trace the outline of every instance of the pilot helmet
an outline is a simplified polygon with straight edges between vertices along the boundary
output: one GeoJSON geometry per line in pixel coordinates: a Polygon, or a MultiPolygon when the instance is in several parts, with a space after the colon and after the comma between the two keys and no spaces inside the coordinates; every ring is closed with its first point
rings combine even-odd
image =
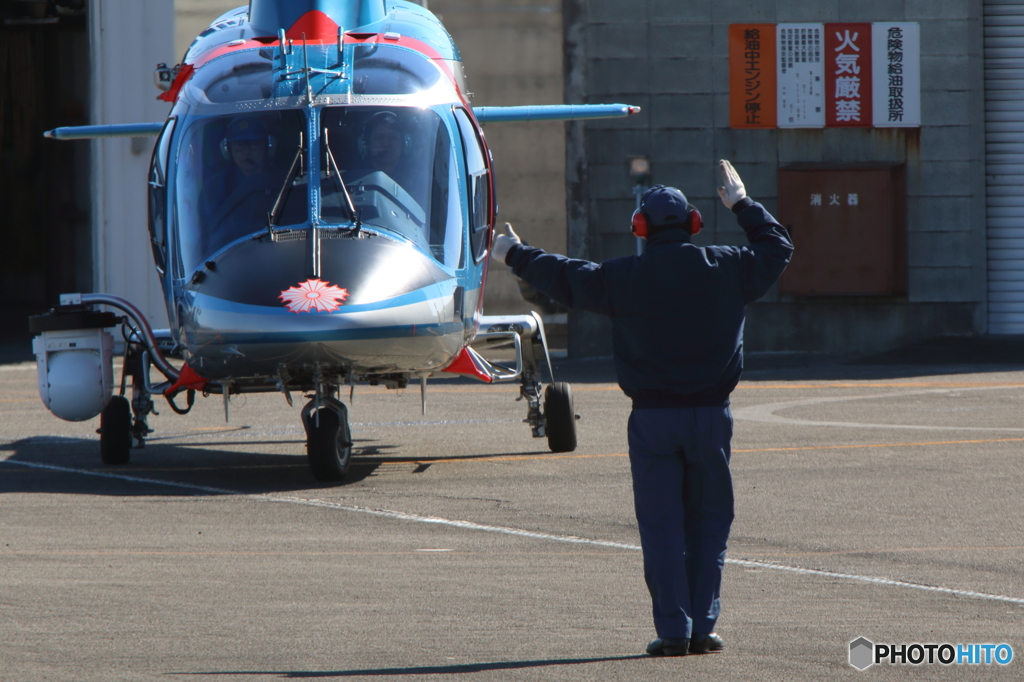
{"type": "Polygon", "coordinates": [[[358,150],[361,158],[366,159],[370,159],[370,139],[374,129],[381,125],[388,125],[396,127],[402,134],[402,150],[403,156],[409,153],[411,146],[411,139],[410,135],[406,134],[404,128],[397,115],[391,111],[379,111],[371,116],[363,125],[362,132],[358,139],[358,150]]]}
{"type": "Polygon", "coordinates": [[[225,135],[220,144],[221,155],[226,160],[231,161],[230,143],[235,141],[258,140],[265,140],[267,145],[267,157],[271,159],[276,149],[276,139],[269,134],[267,128],[260,120],[244,117],[239,117],[231,121],[227,128],[225,135]]]}

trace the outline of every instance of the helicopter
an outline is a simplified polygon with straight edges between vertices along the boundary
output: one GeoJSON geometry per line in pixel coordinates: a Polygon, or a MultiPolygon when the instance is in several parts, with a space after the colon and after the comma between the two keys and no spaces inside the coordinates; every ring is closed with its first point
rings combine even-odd
{"type": "Polygon", "coordinates": [[[402,0],[255,0],[223,15],[197,37],[178,66],[158,65],[155,78],[171,108],[165,122],[64,127],[45,133],[55,140],[156,136],[148,178],[150,239],[171,327],[154,330],[139,309],[125,298],[99,293],[64,294],[50,312],[30,318],[42,401],[57,417],[78,421],[100,416],[99,451],[105,465],[127,465],[133,448],[144,447],[155,397],[163,396],[176,414],[187,414],[197,396],[222,395],[227,419],[232,394],[279,392],[291,406],[296,392],[308,401],[301,410],[310,472],[319,481],[342,481],[350,467],[353,445],[343,390],[362,383],[398,389],[419,382],[424,413],[428,378],[445,372],[488,382],[519,382],[532,434],[556,452],[574,451],[578,437],[570,384],[554,380],[543,321],[538,314],[484,316],[483,295],[497,207],[492,158],[480,124],[485,122],[606,118],[636,115],[640,107],[620,104],[471,107],[459,51],[439,20],[421,4],[402,0]],[[125,355],[119,393],[114,395],[115,327],[120,327],[125,355]],[[153,366],[165,380],[152,382],[153,366]]]}

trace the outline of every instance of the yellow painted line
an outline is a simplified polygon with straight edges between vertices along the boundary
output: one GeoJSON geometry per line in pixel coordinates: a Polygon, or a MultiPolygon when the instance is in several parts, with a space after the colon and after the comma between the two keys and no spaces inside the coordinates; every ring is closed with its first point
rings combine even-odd
{"type": "MultiPolygon", "coordinates": [[[[989,439],[921,442],[891,443],[857,444],[825,446],[784,447],[751,449],[732,449],[733,453],[782,452],[796,451],[872,448],[885,448],[935,446],[961,444],[979,444],[1013,442],[1024,442],[1024,438],[1008,438],[1004,439],[989,439]]],[[[467,463],[503,461],[524,461],[554,459],[575,459],[628,457],[628,453],[616,453],[612,454],[565,454],[501,456],[459,459],[453,458],[422,459],[412,460],[398,460],[418,464],[467,463]]],[[[396,460],[375,460],[381,462],[396,462],[396,460]]]]}
{"type": "Polygon", "coordinates": [[[751,453],[756,452],[772,452],[818,450],[870,448],[881,448],[934,446],[960,444],[979,444],[1013,442],[1024,442],[1024,438],[1007,438],[1003,439],[988,439],[945,441],[865,444],[823,446],[785,447],[756,449],[735,449],[731,452],[751,453]]]}
{"type": "MultiPolygon", "coordinates": [[[[398,460],[418,464],[453,463],[468,462],[472,463],[479,462],[512,461],[524,461],[558,459],[576,459],[622,457],[629,456],[624,454],[553,454],[549,455],[526,455],[482,457],[478,458],[452,459],[442,458],[432,459],[398,460]]],[[[397,460],[375,460],[383,463],[388,462],[393,462],[397,460]]],[[[361,461],[357,459],[355,462],[361,461]]]]}
{"type": "MultiPolygon", "coordinates": [[[[628,457],[628,453],[606,453],[602,454],[574,454],[520,455],[456,458],[431,458],[415,459],[411,458],[375,459],[364,458],[356,454],[353,460],[353,465],[370,464],[397,464],[420,465],[526,461],[572,459],[619,458],[628,457]]],[[[844,445],[761,448],[755,449],[732,449],[733,453],[790,452],[824,450],[837,450],[937,446],[967,444],[983,444],[1017,442],[1024,442],[1024,438],[1008,438],[1004,439],[992,439],[891,443],[856,444],[844,445]]],[[[304,462],[291,464],[246,465],[199,467],[157,468],[133,468],[131,472],[188,472],[251,469],[303,468],[308,465],[304,462]]],[[[87,471],[103,472],[107,469],[88,469],[87,471]]],[[[33,470],[26,469],[22,471],[29,472],[33,470]]]]}
{"type": "Polygon", "coordinates": [[[944,546],[940,547],[906,547],[894,548],[860,549],[810,552],[797,552],[767,553],[761,554],[757,552],[737,552],[746,555],[757,554],[763,558],[780,557],[811,556],[847,555],[858,554],[882,554],[904,552],[940,552],[963,551],[1002,551],[1009,550],[1018,551],[1024,549],[1024,546],[983,546],[973,547],[944,546]]]}
{"type": "Polygon", "coordinates": [[[973,388],[983,387],[1024,388],[1024,384],[1016,382],[888,382],[884,383],[875,382],[871,383],[838,383],[816,384],[766,384],[740,383],[736,390],[745,389],[774,390],[809,389],[848,388],[973,388]]]}
{"type": "MultiPolygon", "coordinates": [[[[427,549],[384,551],[207,551],[123,550],[22,550],[0,549],[0,555],[41,556],[101,556],[105,557],[158,556],[268,556],[272,557],[281,556],[329,557],[344,556],[424,556],[432,554],[459,555],[491,554],[491,551],[483,552],[460,550],[433,550],[427,549]]],[[[552,551],[540,552],[531,552],[531,556],[536,555],[566,556],[591,555],[624,555],[635,556],[635,550],[622,551],[611,549],[607,551],[598,550],[563,552],[552,551]]],[[[202,541],[212,540],[212,535],[202,541]]]]}

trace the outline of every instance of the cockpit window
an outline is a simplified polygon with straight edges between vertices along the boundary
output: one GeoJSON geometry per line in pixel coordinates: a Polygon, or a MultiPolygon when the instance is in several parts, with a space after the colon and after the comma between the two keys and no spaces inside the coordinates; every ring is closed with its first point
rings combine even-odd
{"type": "Polygon", "coordinates": [[[401,47],[374,43],[356,45],[353,51],[353,93],[358,95],[393,94],[414,94],[428,89],[436,83],[441,75],[439,70],[420,54],[401,47]]]}
{"type": "Polygon", "coordinates": [[[328,107],[323,110],[321,123],[329,152],[321,162],[321,219],[326,223],[349,223],[350,219],[347,199],[331,162],[332,157],[341,174],[362,223],[388,231],[410,241],[442,263],[453,268],[459,267],[462,250],[462,218],[457,164],[453,152],[452,138],[445,123],[438,114],[430,110],[410,107],[328,107]]]}
{"type": "Polygon", "coordinates": [[[476,261],[481,260],[486,252],[492,219],[491,208],[491,187],[484,149],[473,125],[464,109],[456,107],[455,114],[462,137],[462,142],[465,155],[469,194],[471,202],[470,216],[471,230],[470,234],[471,246],[476,261]]]}
{"type": "Polygon", "coordinates": [[[300,174],[290,183],[286,183],[292,163],[300,146],[306,119],[301,111],[286,110],[269,113],[250,113],[192,119],[179,146],[176,182],[177,194],[177,229],[185,272],[192,272],[219,250],[234,241],[266,230],[268,217],[279,195],[283,200],[275,225],[283,227],[307,221],[308,194],[305,174],[300,174]]]}

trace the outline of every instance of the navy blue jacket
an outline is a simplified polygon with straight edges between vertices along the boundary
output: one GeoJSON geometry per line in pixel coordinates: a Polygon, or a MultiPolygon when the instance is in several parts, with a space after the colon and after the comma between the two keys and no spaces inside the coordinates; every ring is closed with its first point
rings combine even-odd
{"type": "Polygon", "coordinates": [[[600,264],[571,259],[526,246],[514,246],[505,257],[514,274],[567,307],[607,315],[612,319],[614,361],[621,389],[632,398],[634,408],[726,406],[743,368],[742,345],[746,304],[763,296],[782,274],[794,249],[784,228],[759,204],[746,198],[732,208],[751,245],[696,247],[682,228],[665,230],[648,237],[645,254],[615,259],[600,264]]]}

